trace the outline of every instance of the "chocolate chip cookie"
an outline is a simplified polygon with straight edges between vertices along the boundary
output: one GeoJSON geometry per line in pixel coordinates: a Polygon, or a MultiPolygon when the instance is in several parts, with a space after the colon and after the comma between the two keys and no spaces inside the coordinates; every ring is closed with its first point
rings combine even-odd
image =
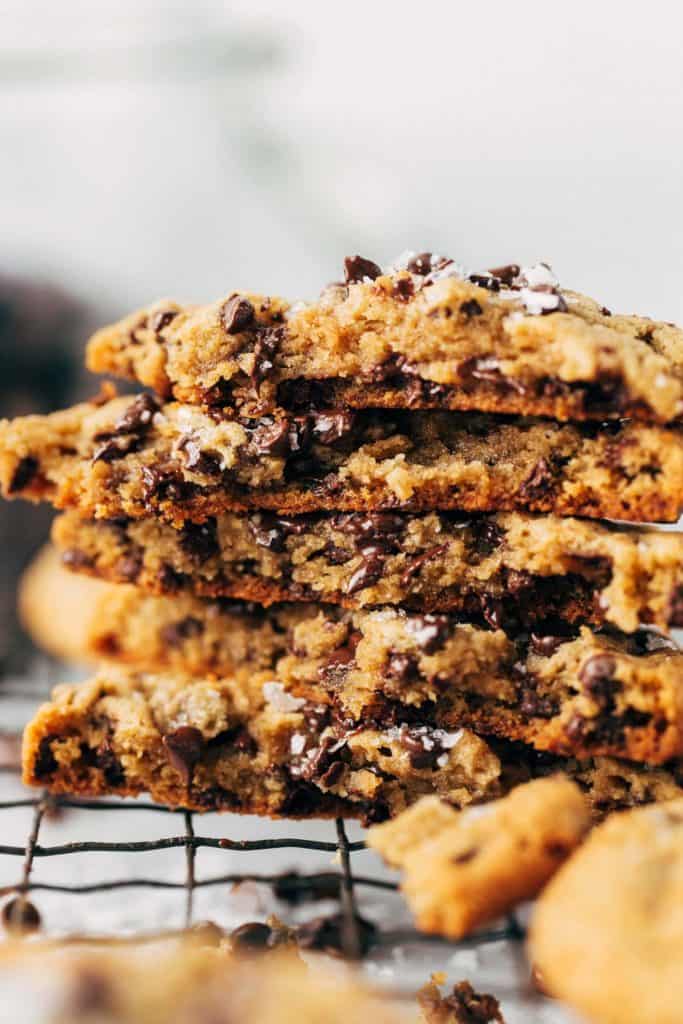
{"type": "Polygon", "coordinates": [[[386,270],[359,255],[346,260],[344,282],[326,288],[316,303],[291,305],[280,299],[238,292],[207,306],[182,305],[171,301],[158,302],[98,332],[89,344],[88,368],[137,380],[156,389],[161,395],[233,414],[261,414],[280,405],[293,408],[313,405],[402,408],[440,408],[548,416],[567,421],[629,416],[664,423],[683,417],[683,333],[676,327],[641,317],[612,315],[604,306],[573,292],[561,290],[548,265],[509,265],[470,274],[451,260],[425,253],[410,253],[386,270]]]}
{"type": "Polygon", "coordinates": [[[676,521],[683,507],[683,434],[681,430],[620,420],[605,426],[442,412],[339,410],[255,419],[219,420],[191,405],[159,405],[148,394],[93,404],[86,403],[46,416],[31,416],[0,424],[0,483],[6,496],[47,502],[97,518],[158,516],[178,524],[189,519],[199,522],[222,512],[264,508],[292,514],[323,510],[355,511],[459,509],[469,511],[534,511],[642,521],[676,521]]]}
{"type": "Polygon", "coordinates": [[[258,512],[246,514],[226,513],[197,525],[188,522],[179,530],[152,518],[87,521],[70,512],[56,519],[52,534],[68,568],[113,582],[132,583],[145,590],[168,595],[190,594],[235,598],[269,604],[278,601],[321,601],[357,608],[388,605],[423,611],[450,611],[474,621],[510,631],[535,629],[556,618],[572,623],[609,624],[631,633],[643,622],[663,630],[683,624],[683,534],[612,526],[595,522],[511,513],[488,516],[464,516],[441,513],[351,513],[290,517],[258,512]]]}
{"type": "Polygon", "coordinates": [[[683,929],[680,908],[683,897],[683,800],[679,800],[614,816],[596,829],[584,847],[575,854],[551,882],[533,911],[529,950],[548,990],[599,1024],[679,1024],[683,991],[680,963],[683,929]]]}

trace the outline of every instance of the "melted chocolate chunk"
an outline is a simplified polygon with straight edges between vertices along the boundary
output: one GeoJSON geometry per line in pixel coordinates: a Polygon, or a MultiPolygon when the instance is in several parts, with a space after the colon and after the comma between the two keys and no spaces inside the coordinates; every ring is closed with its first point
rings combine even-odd
{"type": "Polygon", "coordinates": [[[165,625],[160,631],[160,636],[163,643],[173,648],[181,646],[184,640],[202,635],[204,631],[204,624],[198,619],[192,616],[188,616],[177,622],[165,625]]]}
{"type": "Polygon", "coordinates": [[[416,575],[418,575],[423,565],[444,553],[448,548],[448,544],[444,543],[433,548],[419,555],[413,557],[408,560],[406,567],[401,576],[400,582],[402,587],[407,587],[416,575]]]}
{"type": "Polygon", "coordinates": [[[301,781],[292,784],[285,797],[280,808],[280,813],[286,817],[307,817],[317,811],[325,801],[325,796],[318,788],[309,783],[301,781]]]}
{"type": "Polygon", "coordinates": [[[450,623],[448,615],[431,613],[421,616],[412,616],[406,620],[406,629],[411,635],[417,646],[427,654],[433,654],[444,645],[448,637],[450,629],[450,623]]]}
{"type": "Polygon", "coordinates": [[[348,438],[353,434],[357,421],[357,417],[355,413],[349,410],[340,410],[336,411],[324,412],[311,414],[313,438],[321,444],[332,446],[348,438]]]}
{"type": "Polygon", "coordinates": [[[115,423],[113,433],[117,435],[130,434],[143,434],[151,427],[154,415],[158,412],[160,407],[158,401],[149,394],[145,393],[138,396],[128,407],[124,413],[115,423]]]}
{"type": "Polygon", "coordinates": [[[229,335],[239,334],[253,325],[255,313],[252,303],[245,297],[235,294],[226,301],[220,311],[220,319],[225,331],[229,335]]]}
{"type": "Polygon", "coordinates": [[[354,949],[356,936],[360,947],[358,951],[361,955],[365,955],[377,940],[378,932],[374,924],[356,914],[354,934],[348,935],[348,927],[353,925],[341,912],[329,916],[316,918],[299,926],[296,932],[299,946],[303,949],[315,950],[334,955],[345,955],[354,949]]]}
{"type": "Polygon", "coordinates": [[[275,356],[284,335],[284,327],[266,328],[259,332],[254,348],[254,362],[251,374],[252,383],[257,392],[274,369],[275,356]]]}
{"type": "Polygon", "coordinates": [[[206,476],[215,477],[220,476],[221,472],[221,468],[220,457],[215,452],[202,450],[197,442],[191,438],[187,438],[180,443],[179,447],[185,454],[185,465],[187,469],[206,476]]]}
{"type": "MultiPolygon", "coordinates": [[[[258,455],[271,455],[275,457],[286,457],[291,453],[292,449],[290,434],[292,425],[288,420],[275,420],[263,424],[253,431],[250,440],[250,446],[258,455]]],[[[297,434],[294,430],[295,443],[298,447],[297,434]]]]}
{"type": "Polygon", "coordinates": [[[405,520],[399,515],[386,512],[376,513],[345,513],[335,516],[332,520],[332,526],[341,532],[359,539],[357,546],[361,547],[367,538],[376,541],[379,535],[396,538],[401,536],[405,528],[405,520]]]}
{"type": "Polygon", "coordinates": [[[26,456],[20,460],[14,472],[7,489],[8,495],[16,493],[30,485],[37,475],[39,470],[39,462],[33,456],[26,456]]]}
{"type": "Polygon", "coordinates": [[[345,592],[349,596],[356,593],[361,590],[373,586],[381,577],[384,566],[384,562],[382,558],[377,555],[377,547],[371,547],[371,553],[364,556],[362,561],[358,568],[354,572],[346,585],[345,592]]]}
{"type": "Polygon", "coordinates": [[[260,546],[277,553],[284,551],[286,538],[290,536],[298,536],[310,528],[310,522],[305,516],[293,518],[280,516],[269,512],[259,512],[248,519],[250,529],[256,542],[260,546]]]}
{"type": "Polygon", "coordinates": [[[220,553],[218,539],[216,519],[212,517],[200,524],[185,522],[179,535],[180,546],[185,553],[200,562],[204,563],[220,553]]]}
{"type": "Polygon", "coordinates": [[[146,505],[154,501],[168,501],[180,503],[188,500],[196,493],[197,489],[195,485],[183,479],[180,473],[174,468],[159,466],[150,467],[142,466],[142,495],[146,505]]]}
{"type": "Polygon", "coordinates": [[[538,499],[545,496],[552,488],[554,481],[554,472],[549,462],[544,458],[540,458],[526,479],[519,488],[519,495],[528,500],[538,499]]]}
{"type": "Polygon", "coordinates": [[[101,462],[110,463],[122,458],[138,449],[140,445],[140,440],[135,434],[122,437],[115,437],[106,441],[96,449],[92,457],[92,465],[101,462]]]}
{"type": "Polygon", "coordinates": [[[373,281],[382,274],[381,268],[372,261],[364,258],[358,255],[345,258],[344,262],[345,274],[345,281],[347,284],[354,283],[359,283],[368,278],[373,281]]]}
{"type": "Polygon", "coordinates": [[[595,700],[607,707],[611,705],[615,689],[617,685],[614,676],[617,666],[614,657],[608,654],[596,654],[589,658],[582,666],[578,674],[585,691],[595,700]]]}
{"type": "Polygon", "coordinates": [[[186,787],[190,788],[194,771],[202,756],[206,747],[206,742],[200,730],[191,726],[182,726],[163,737],[163,744],[166,750],[169,762],[180,775],[186,787]]]}

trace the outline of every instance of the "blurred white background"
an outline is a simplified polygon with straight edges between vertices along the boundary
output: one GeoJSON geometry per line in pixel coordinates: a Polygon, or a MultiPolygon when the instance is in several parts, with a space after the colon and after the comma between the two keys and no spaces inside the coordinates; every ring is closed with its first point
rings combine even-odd
{"type": "Polygon", "coordinates": [[[355,250],[383,262],[407,247],[445,252],[474,268],[514,260],[548,259],[567,286],[586,290],[615,308],[683,320],[681,182],[683,178],[683,8],[669,0],[593,0],[466,3],[444,0],[423,4],[370,0],[328,4],[321,0],[174,0],[4,1],[0,6],[0,197],[2,270],[47,274],[112,314],[163,295],[202,301],[239,286],[309,296],[339,273],[343,255],[355,250]]]}

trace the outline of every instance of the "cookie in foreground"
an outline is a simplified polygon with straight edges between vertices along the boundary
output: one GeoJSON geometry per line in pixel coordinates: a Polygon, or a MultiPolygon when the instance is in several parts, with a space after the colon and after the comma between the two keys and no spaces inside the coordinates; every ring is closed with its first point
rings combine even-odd
{"type": "Polygon", "coordinates": [[[96,677],[81,685],[56,687],[52,700],[41,707],[25,730],[23,752],[25,782],[58,794],[136,796],[146,794],[159,803],[199,810],[218,810],[296,818],[343,816],[359,818],[367,823],[396,815],[425,795],[437,795],[457,808],[499,797],[518,783],[563,772],[575,780],[586,794],[594,816],[600,817],[614,809],[683,795],[678,763],[655,768],[616,758],[565,758],[537,752],[524,744],[483,738],[465,728],[448,730],[421,722],[420,715],[389,706],[385,719],[368,723],[339,718],[333,706],[298,698],[268,672],[244,672],[222,679],[126,672],[106,665],[96,677]]]}
{"type": "Polygon", "coordinates": [[[683,508],[683,430],[626,421],[603,424],[562,424],[555,421],[433,411],[331,410],[256,419],[217,420],[195,407],[173,403],[161,406],[148,394],[83,404],[45,416],[30,416],[0,423],[0,483],[5,496],[50,502],[59,508],[75,508],[81,515],[102,518],[158,516],[177,524],[189,519],[200,521],[223,512],[263,508],[291,514],[328,510],[358,511],[455,509],[469,511],[532,511],[632,521],[675,522],[683,508]]]}
{"type": "Polygon", "coordinates": [[[208,306],[182,305],[168,300],[153,304],[98,332],[88,346],[88,368],[133,379],[183,401],[225,411],[261,412],[278,406],[329,403],[352,406],[440,408],[540,415],[566,420],[633,416],[664,423],[683,416],[683,334],[678,328],[642,317],[613,315],[603,306],[571,291],[561,290],[549,267],[509,265],[470,275],[453,261],[426,253],[409,253],[387,271],[359,256],[346,259],[345,282],[327,287],[316,303],[292,305],[278,298],[236,292],[208,306]]]}
{"type": "Polygon", "coordinates": [[[457,939],[513,909],[520,903],[534,898],[574,849],[581,843],[591,824],[589,807],[577,784],[561,775],[517,786],[503,799],[458,812],[434,797],[424,798],[392,821],[369,829],[368,844],[402,872],[401,888],[421,930],[457,939]]]}
{"type": "Polygon", "coordinates": [[[683,946],[683,800],[678,800],[610,817],[556,875],[538,902],[532,918],[529,946],[531,957],[542,974],[544,987],[599,1024],[680,1024],[683,1001],[683,978],[680,965],[683,946]]]}

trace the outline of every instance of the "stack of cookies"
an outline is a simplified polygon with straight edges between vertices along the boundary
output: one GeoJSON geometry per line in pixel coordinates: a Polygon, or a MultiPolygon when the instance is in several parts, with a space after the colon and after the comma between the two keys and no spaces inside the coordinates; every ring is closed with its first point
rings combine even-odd
{"type": "Polygon", "coordinates": [[[22,418],[0,426],[0,480],[7,496],[49,501],[64,511],[52,534],[68,568],[112,583],[87,610],[89,643],[105,660],[99,673],[84,685],[59,687],[28,728],[25,739],[25,779],[56,792],[148,794],[164,804],[295,817],[338,815],[381,821],[431,793],[458,807],[500,796],[520,781],[562,770],[583,786],[596,811],[678,795],[683,781],[683,657],[667,633],[683,623],[683,535],[625,523],[678,520],[683,503],[683,333],[671,325],[617,314],[559,286],[546,264],[469,274],[449,259],[410,253],[387,271],[358,256],[345,260],[345,283],[330,285],[312,305],[239,293],[205,307],[161,302],[97,333],[88,347],[89,368],[137,381],[151,390],[119,398],[109,384],[94,401],[47,416],[22,418]]]}

